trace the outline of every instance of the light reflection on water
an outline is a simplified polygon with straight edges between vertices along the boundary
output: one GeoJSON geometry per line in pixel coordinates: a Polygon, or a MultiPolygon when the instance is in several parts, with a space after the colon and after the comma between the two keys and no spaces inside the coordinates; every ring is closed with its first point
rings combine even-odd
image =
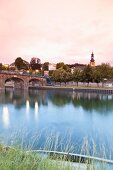
{"type": "Polygon", "coordinates": [[[38,120],[38,112],[39,114],[38,106],[38,102],[36,100],[35,105],[35,119],[38,120]]]}
{"type": "Polygon", "coordinates": [[[86,154],[88,148],[91,155],[95,154],[96,156],[103,157],[109,157],[107,156],[113,157],[113,120],[113,96],[111,95],[100,94],[80,93],[63,91],[59,91],[51,90],[53,91],[39,90],[31,90],[27,92],[19,91],[20,90],[13,91],[10,89],[6,89],[5,93],[1,91],[0,100],[0,137],[5,143],[12,144],[11,141],[18,144],[22,143],[23,146],[30,145],[34,149],[45,148],[45,143],[49,146],[53,138],[56,141],[52,143],[51,149],[54,149],[54,144],[56,150],[62,150],[64,151],[70,149],[71,152],[86,154]],[[106,156],[101,152],[102,148],[106,151],[106,156]],[[96,147],[95,152],[93,151],[94,146],[96,147]],[[68,143],[68,148],[65,147],[68,143]]]}
{"type": "Polygon", "coordinates": [[[26,116],[28,120],[29,118],[30,105],[29,100],[26,100],[26,116]]]}
{"type": "Polygon", "coordinates": [[[5,128],[8,128],[10,124],[9,115],[9,111],[7,105],[4,105],[3,108],[2,116],[4,129],[5,128]]]}

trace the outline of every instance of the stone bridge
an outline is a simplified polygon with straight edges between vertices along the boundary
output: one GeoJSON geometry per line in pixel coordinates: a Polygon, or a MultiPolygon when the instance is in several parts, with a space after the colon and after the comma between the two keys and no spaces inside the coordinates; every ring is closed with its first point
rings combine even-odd
{"type": "Polygon", "coordinates": [[[6,82],[11,81],[15,82],[14,83],[14,88],[28,89],[30,87],[30,83],[34,83],[33,84],[37,83],[39,85],[37,86],[42,86],[46,85],[46,79],[33,75],[25,74],[18,74],[4,73],[0,73],[0,89],[4,89],[5,87],[6,82]]]}

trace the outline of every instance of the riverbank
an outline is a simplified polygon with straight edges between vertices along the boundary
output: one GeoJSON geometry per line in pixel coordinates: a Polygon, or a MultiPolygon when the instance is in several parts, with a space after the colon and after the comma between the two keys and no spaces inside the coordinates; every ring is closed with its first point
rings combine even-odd
{"type": "MultiPolygon", "coordinates": [[[[75,162],[69,160],[71,159],[68,159],[69,155],[64,153],[59,155],[55,151],[51,156],[51,150],[50,152],[48,151],[49,154],[44,155],[43,151],[39,152],[35,151],[35,152],[31,150],[27,151],[20,149],[15,148],[7,147],[0,145],[0,170],[13,170],[11,169],[18,170],[104,170],[108,170],[108,166],[109,167],[104,160],[98,158],[101,163],[95,162],[95,157],[92,163],[91,160],[91,159],[86,156],[88,159],[88,160],[84,162],[84,159],[81,157],[79,161],[75,162]],[[42,152],[42,154],[40,153],[42,152]]],[[[111,170],[110,168],[109,170],[111,170]]]]}
{"type": "Polygon", "coordinates": [[[34,153],[30,151],[28,152],[25,151],[25,150],[13,148],[7,147],[3,147],[5,146],[0,145],[0,170],[13,170],[11,169],[18,170],[75,170],[73,169],[80,170],[86,170],[86,169],[91,166],[87,164],[73,163],[69,161],[65,161],[64,157],[59,157],[55,159],[52,157],[48,157],[38,153],[34,153]]]}
{"type": "MultiPolygon", "coordinates": [[[[109,94],[113,94],[113,88],[109,88],[103,87],[104,88],[100,87],[87,87],[77,86],[79,87],[75,86],[43,86],[41,87],[36,87],[35,89],[46,90],[64,90],[76,92],[85,92],[96,93],[109,94]]],[[[31,88],[32,89],[34,89],[34,88],[35,87],[31,88]]]]}

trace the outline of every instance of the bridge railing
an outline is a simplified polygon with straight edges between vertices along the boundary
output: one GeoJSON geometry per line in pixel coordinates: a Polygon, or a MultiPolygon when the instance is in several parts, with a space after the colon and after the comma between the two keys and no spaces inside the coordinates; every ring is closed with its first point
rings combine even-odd
{"type": "Polygon", "coordinates": [[[40,77],[41,77],[41,75],[35,74],[31,73],[33,74],[27,73],[25,73],[13,71],[0,71],[0,74],[11,75],[16,75],[21,76],[19,75],[24,76],[32,76],[35,77],[33,76],[40,77]]]}

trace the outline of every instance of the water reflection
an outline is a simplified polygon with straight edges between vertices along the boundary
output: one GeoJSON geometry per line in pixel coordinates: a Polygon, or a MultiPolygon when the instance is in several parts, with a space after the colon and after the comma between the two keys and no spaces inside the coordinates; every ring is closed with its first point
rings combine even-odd
{"type": "Polygon", "coordinates": [[[96,111],[100,114],[104,114],[106,115],[107,113],[111,113],[113,112],[109,112],[113,110],[113,95],[100,94],[88,93],[79,93],[73,92],[75,93],[70,92],[66,93],[68,92],[54,92],[54,94],[53,92],[51,96],[49,93],[49,100],[51,100],[51,102],[55,105],[59,107],[62,107],[66,105],[71,103],[74,107],[81,107],[85,110],[90,112],[90,113],[94,111],[96,111]]]}
{"type": "Polygon", "coordinates": [[[7,106],[5,104],[3,107],[2,117],[3,123],[4,128],[9,128],[10,121],[9,120],[9,111],[7,106]]]}
{"type": "Polygon", "coordinates": [[[30,105],[29,100],[26,100],[26,113],[28,120],[29,118],[30,105]]]}
{"type": "Polygon", "coordinates": [[[35,105],[35,119],[38,120],[38,111],[39,113],[38,106],[38,102],[36,100],[35,105]]]}
{"type": "MultiPolygon", "coordinates": [[[[113,157],[113,148],[112,144],[113,138],[113,122],[112,124],[113,116],[113,95],[100,94],[88,93],[79,93],[67,91],[51,90],[34,90],[24,91],[18,90],[14,91],[7,88],[5,92],[1,92],[0,99],[0,117],[2,121],[0,124],[0,132],[4,135],[4,139],[6,142],[6,135],[9,139],[12,138],[12,133],[16,131],[21,131],[20,136],[24,133],[23,137],[25,141],[23,145],[27,144],[32,143],[34,139],[38,137],[40,132],[42,135],[39,142],[35,141],[34,144],[34,149],[43,148],[44,146],[44,142],[50,135],[52,130],[53,132],[52,137],[59,133],[59,139],[63,138],[60,143],[65,144],[61,147],[65,150],[65,146],[66,140],[74,144],[74,148],[73,152],[80,153],[81,151],[83,141],[86,136],[92,149],[93,147],[93,140],[96,144],[96,148],[98,148],[98,155],[101,156],[101,150],[99,150],[100,144],[104,145],[108,156],[110,152],[113,157]],[[8,113],[10,109],[11,114],[8,113]],[[70,133],[72,137],[70,139],[70,133]]],[[[60,150],[59,143],[57,149],[60,150]]],[[[89,154],[94,154],[91,150],[89,154]]],[[[82,151],[84,155],[87,152],[82,151]]],[[[13,140],[14,141],[20,141],[18,140],[13,140]]],[[[20,142],[24,140],[22,139],[20,142]]]]}
{"type": "Polygon", "coordinates": [[[67,105],[67,104],[71,104],[75,107],[82,107],[84,110],[92,112],[94,110],[98,112],[98,113],[105,114],[113,110],[113,95],[100,94],[88,93],[78,93],[74,92],[58,91],[57,92],[54,90],[50,91],[42,90],[41,91],[35,90],[29,90],[29,92],[21,91],[18,90],[14,91],[10,90],[12,89],[7,89],[1,101],[1,99],[0,98],[1,103],[5,104],[10,103],[14,105],[17,109],[19,109],[25,105],[26,105],[26,112],[28,113],[30,108],[35,108],[35,109],[37,113],[41,105],[44,106],[48,106],[48,102],[52,102],[52,104],[58,107],[63,107],[67,105]]]}
{"type": "Polygon", "coordinates": [[[80,94],[75,94],[75,98],[76,99],[72,100],[72,102],[75,107],[80,106],[85,110],[88,111],[90,111],[90,114],[92,111],[96,111],[101,114],[105,114],[105,115],[111,111],[113,110],[113,97],[112,95],[100,94],[83,93],[78,93],[80,94]]]}

